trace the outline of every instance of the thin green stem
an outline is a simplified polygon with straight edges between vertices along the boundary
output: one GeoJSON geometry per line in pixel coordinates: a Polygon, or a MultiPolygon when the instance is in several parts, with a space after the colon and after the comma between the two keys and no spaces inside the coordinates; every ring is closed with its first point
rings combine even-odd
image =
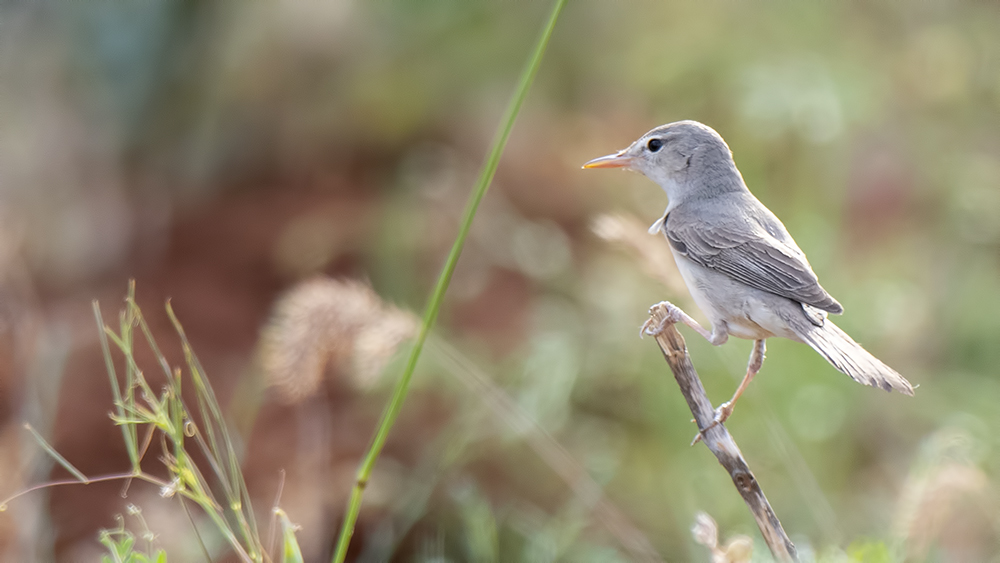
{"type": "Polygon", "coordinates": [[[465,209],[458,235],[451,249],[425,311],[421,328],[411,350],[408,360],[387,407],[383,413],[372,443],[357,473],[357,478],[350,497],[333,559],[333,563],[343,563],[360,509],[363,492],[407,394],[410,381],[428,335],[436,320],[444,297],[479,205],[491,182],[516,118],[538,71],[540,64],[558,18],[567,0],[556,0],[552,12],[527,65],[521,75],[518,87],[506,110],[483,168],[465,209]]]}
{"type": "MultiPolygon", "coordinates": [[[[113,400],[119,419],[125,419],[125,408],[110,349],[108,338],[98,302],[94,300],[92,305],[98,328],[100,340],[112,391],[113,400]]],[[[125,424],[121,430],[123,434],[123,438],[133,470],[138,471],[139,467],[136,444],[132,439],[132,433],[125,424]]]]}
{"type": "Polygon", "coordinates": [[[35,439],[44,450],[58,463],[81,482],[87,484],[89,479],[81,472],[60,454],[28,423],[24,423],[23,427],[32,434],[35,439]]]}

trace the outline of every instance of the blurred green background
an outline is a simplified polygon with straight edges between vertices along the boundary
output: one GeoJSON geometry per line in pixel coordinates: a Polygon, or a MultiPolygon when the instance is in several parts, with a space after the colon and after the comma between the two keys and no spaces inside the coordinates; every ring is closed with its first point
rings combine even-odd
{"type": "MultiPolygon", "coordinates": [[[[919,387],[914,399],[858,386],[800,343],[770,341],[765,365],[728,425],[804,560],[904,558],[915,561],[1000,561],[1000,408],[1000,5],[989,2],[588,2],[567,5],[460,262],[439,325],[364,501],[351,561],[709,561],[689,532],[698,510],[717,519],[722,534],[757,537],[754,560],[767,560],[757,529],[726,474],[705,447],[690,448],[691,416],[653,340],[637,338],[649,304],[668,298],[700,317],[672,268],[665,240],[643,234],[668,203],[660,188],[636,174],[579,170],[585,160],[621,149],[655,125],[682,119],[702,120],[725,137],[752,192],[784,221],[827,288],[846,308],[839,325],[919,387]]],[[[361,281],[400,310],[421,311],[454,236],[462,208],[507,100],[550,8],[547,2],[291,0],[284,2],[4,2],[0,12],[0,496],[64,475],[20,428],[28,421],[89,477],[128,469],[120,434],[106,416],[112,404],[89,302],[99,298],[106,319],[114,319],[130,276],[169,358],[181,359],[161,306],[168,296],[243,439],[247,479],[263,524],[285,470],[281,505],[297,524],[306,561],[328,561],[354,473],[399,370],[399,334],[371,328],[371,304],[329,284],[324,299],[299,298],[292,313],[272,312],[283,294],[318,276],[361,281]],[[318,354],[312,372],[277,374],[258,342],[261,331],[290,324],[306,334],[307,345],[289,335],[290,354],[318,354]]],[[[136,504],[172,561],[204,561],[184,512],[148,485],[109,483],[54,488],[14,501],[0,517],[0,552],[6,561],[89,561],[98,558],[97,532],[136,504]]],[[[729,397],[745,368],[750,342],[732,341],[717,349],[682,328],[709,394],[717,404],[729,397]]]]}

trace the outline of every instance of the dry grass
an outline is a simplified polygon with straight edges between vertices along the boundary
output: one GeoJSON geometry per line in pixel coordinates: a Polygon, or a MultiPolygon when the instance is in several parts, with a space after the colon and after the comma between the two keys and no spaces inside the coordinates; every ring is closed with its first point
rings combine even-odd
{"type": "Polygon", "coordinates": [[[418,320],[413,315],[383,302],[370,287],[355,281],[343,281],[326,278],[313,278],[297,285],[284,294],[276,303],[271,319],[263,332],[260,344],[261,363],[269,383],[286,402],[297,402],[314,393],[325,375],[331,373],[347,373],[356,388],[368,389],[401,344],[416,334],[418,320]]]}

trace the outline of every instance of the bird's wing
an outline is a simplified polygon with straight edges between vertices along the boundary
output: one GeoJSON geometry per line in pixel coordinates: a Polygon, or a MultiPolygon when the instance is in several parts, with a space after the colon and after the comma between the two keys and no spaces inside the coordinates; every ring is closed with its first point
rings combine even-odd
{"type": "Polygon", "coordinates": [[[674,250],[696,263],[722,273],[749,286],[782,296],[833,313],[842,313],[842,306],[821,287],[804,254],[797,246],[778,219],[754,199],[750,205],[745,201],[730,205],[692,206],[682,205],[670,211],[665,218],[662,229],[674,250]]]}

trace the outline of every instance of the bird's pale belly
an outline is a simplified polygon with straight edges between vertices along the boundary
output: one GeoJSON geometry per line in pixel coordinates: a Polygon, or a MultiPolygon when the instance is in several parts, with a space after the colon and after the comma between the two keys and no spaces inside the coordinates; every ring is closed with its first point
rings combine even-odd
{"type": "Polygon", "coordinates": [[[674,251],[675,262],[695,302],[708,318],[715,330],[723,322],[727,333],[733,336],[746,339],[759,340],[775,336],[800,340],[790,329],[786,321],[781,318],[781,313],[792,314],[801,314],[801,308],[799,304],[790,300],[746,285],[720,273],[695,263],[674,251]]]}

